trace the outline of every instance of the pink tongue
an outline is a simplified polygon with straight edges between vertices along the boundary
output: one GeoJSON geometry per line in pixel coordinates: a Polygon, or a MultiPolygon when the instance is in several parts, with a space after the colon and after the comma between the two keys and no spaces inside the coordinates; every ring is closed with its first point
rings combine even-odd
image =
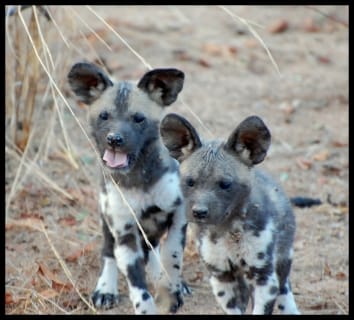
{"type": "Polygon", "coordinates": [[[124,167],[128,165],[128,161],[127,154],[118,152],[114,152],[106,149],[103,158],[103,160],[105,160],[107,165],[110,167],[114,168],[119,167],[124,167]]]}

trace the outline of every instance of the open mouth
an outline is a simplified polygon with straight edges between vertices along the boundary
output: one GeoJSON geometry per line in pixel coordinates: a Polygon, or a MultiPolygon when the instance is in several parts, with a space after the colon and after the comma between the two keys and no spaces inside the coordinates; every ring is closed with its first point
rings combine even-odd
{"type": "Polygon", "coordinates": [[[106,163],[107,166],[113,169],[127,168],[129,165],[129,158],[128,154],[122,152],[106,149],[104,155],[103,154],[103,159],[106,163]]]}

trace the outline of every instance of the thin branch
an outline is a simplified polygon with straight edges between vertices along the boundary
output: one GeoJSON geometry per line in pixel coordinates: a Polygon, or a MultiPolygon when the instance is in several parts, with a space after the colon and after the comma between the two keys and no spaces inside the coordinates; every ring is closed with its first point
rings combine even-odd
{"type": "Polygon", "coordinates": [[[129,44],[118,32],[114,30],[112,26],[108,23],[99,15],[90,7],[92,6],[86,6],[86,8],[96,16],[100,21],[104,23],[104,25],[116,35],[124,44],[145,66],[150,70],[152,69],[151,65],[147,63],[145,59],[136,51],[132,48],[129,44]]]}
{"type": "Polygon", "coordinates": [[[329,14],[322,11],[315,7],[309,6],[308,5],[304,7],[311,10],[312,10],[316,12],[330,20],[334,22],[342,25],[346,27],[347,28],[349,27],[348,23],[344,21],[338,19],[329,14]]]}
{"type": "Polygon", "coordinates": [[[278,74],[281,75],[279,68],[272,55],[270,51],[263,40],[253,28],[250,24],[246,19],[242,18],[235,14],[225,7],[223,6],[219,6],[219,8],[226,12],[229,15],[235,20],[239,20],[242,23],[246,25],[249,30],[261,44],[263,46],[267,53],[270,59],[278,74]]]}
{"type": "Polygon", "coordinates": [[[83,24],[87,29],[95,35],[98,39],[108,50],[112,52],[113,50],[109,44],[103,39],[102,38],[98,33],[87,24],[76,11],[70,8],[74,14],[83,24]]]}
{"type": "Polygon", "coordinates": [[[42,230],[41,230],[44,234],[52,250],[59,262],[65,274],[73,286],[73,287],[83,302],[96,314],[97,310],[84,298],[78,289],[74,281],[73,281],[71,273],[66,264],[57,251],[52,242],[48,234],[42,221],[41,220],[42,226],[42,230]]]}
{"type": "Polygon", "coordinates": [[[62,312],[65,314],[71,314],[66,311],[66,310],[62,308],[56,303],[48,298],[47,298],[33,289],[23,288],[15,286],[7,285],[6,284],[6,288],[18,290],[26,291],[37,296],[38,297],[50,303],[57,308],[62,312]]]}
{"type": "MultiPolygon", "coordinates": [[[[18,156],[16,152],[8,148],[8,146],[5,146],[5,152],[12,156],[21,161],[26,166],[28,170],[33,170],[31,171],[33,174],[37,174],[39,178],[47,184],[53,189],[64,195],[67,199],[73,200],[73,197],[49,178],[39,169],[35,163],[28,159],[27,158],[26,163],[23,159],[23,156],[20,160],[20,156],[18,156]],[[30,163],[28,165],[27,161],[28,162],[30,163]]],[[[9,204],[10,200],[8,203],[9,204]]]]}

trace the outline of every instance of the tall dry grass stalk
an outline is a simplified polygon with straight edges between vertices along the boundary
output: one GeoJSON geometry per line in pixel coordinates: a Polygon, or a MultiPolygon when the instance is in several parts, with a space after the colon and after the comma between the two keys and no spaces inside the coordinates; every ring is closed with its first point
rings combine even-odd
{"type": "MultiPolygon", "coordinates": [[[[34,181],[41,181],[48,188],[58,193],[62,198],[72,200],[72,195],[47,173],[43,170],[43,166],[48,160],[48,155],[55,150],[61,150],[64,159],[72,166],[73,170],[78,170],[76,156],[63,119],[63,114],[65,106],[57,91],[64,95],[60,89],[66,81],[66,74],[71,61],[63,52],[68,51],[68,44],[73,32],[71,20],[65,17],[65,11],[61,8],[51,8],[49,19],[42,14],[42,10],[38,11],[38,7],[33,6],[21,11],[19,6],[14,15],[6,17],[6,141],[6,160],[13,164],[19,163],[17,167],[9,167],[15,171],[6,173],[9,187],[6,197],[6,221],[12,221],[10,208],[18,206],[14,201],[24,182],[29,177],[34,181]],[[42,163],[42,167],[37,165],[42,163]]],[[[74,286],[81,300],[91,308],[89,304],[78,291],[78,287],[74,286]]],[[[63,269],[65,274],[69,275],[60,259],[59,264],[63,269]]],[[[41,295],[37,295],[38,300],[41,295]]]]}
{"type": "MultiPolygon", "coordinates": [[[[10,130],[13,139],[16,144],[23,152],[27,144],[32,124],[32,120],[35,102],[35,98],[38,90],[38,85],[40,74],[38,61],[35,57],[33,51],[25,40],[21,31],[21,25],[17,18],[12,25],[9,22],[9,32],[12,32],[14,41],[13,45],[15,57],[12,66],[15,72],[13,81],[7,79],[6,83],[13,86],[11,87],[9,92],[14,91],[13,97],[16,99],[7,104],[6,109],[7,114],[12,114],[10,130]]],[[[40,46],[34,13],[32,11],[29,21],[29,28],[32,34],[36,46],[40,46]]],[[[7,61],[6,65],[11,65],[11,61],[7,61]]],[[[9,75],[10,71],[5,73],[9,75]]]]}
{"type": "MultiPolygon", "coordinates": [[[[21,162],[15,173],[15,178],[11,187],[11,191],[7,197],[6,216],[8,216],[8,211],[9,205],[19,186],[28,172],[28,167],[24,166],[33,150],[33,146],[29,144],[34,140],[30,138],[38,127],[36,121],[36,117],[40,118],[45,115],[42,109],[46,101],[40,101],[42,96],[46,96],[45,92],[48,91],[48,83],[45,78],[38,59],[33,48],[34,46],[41,56],[46,55],[48,48],[47,44],[42,41],[41,27],[45,30],[49,30],[50,21],[42,15],[39,19],[35,7],[21,11],[18,5],[16,14],[6,18],[6,31],[7,36],[6,49],[6,142],[10,143],[9,148],[15,146],[15,150],[21,157],[21,162]],[[31,35],[32,43],[28,40],[26,29],[31,35]]],[[[47,61],[48,64],[53,64],[51,57],[47,61]]],[[[37,157],[41,153],[37,152],[37,157]]],[[[41,135],[42,139],[46,136],[41,135]]]]}
{"type": "Polygon", "coordinates": [[[255,30],[252,26],[252,24],[253,24],[259,27],[259,25],[254,23],[239,16],[224,6],[219,6],[221,10],[225,11],[225,12],[235,20],[240,22],[246,26],[254,37],[259,41],[266,51],[270,60],[275,68],[276,72],[277,70],[278,75],[281,75],[280,70],[268,47],[263,40],[255,30]]]}

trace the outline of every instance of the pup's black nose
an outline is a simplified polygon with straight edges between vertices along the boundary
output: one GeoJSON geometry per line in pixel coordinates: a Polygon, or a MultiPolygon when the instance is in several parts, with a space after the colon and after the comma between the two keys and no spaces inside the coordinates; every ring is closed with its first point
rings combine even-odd
{"type": "Polygon", "coordinates": [[[193,215],[194,217],[198,219],[205,219],[207,217],[208,211],[206,208],[194,208],[192,209],[193,215]]]}
{"type": "Polygon", "coordinates": [[[123,139],[119,133],[111,133],[107,135],[107,141],[110,146],[114,147],[118,147],[123,145],[123,139]]]}

